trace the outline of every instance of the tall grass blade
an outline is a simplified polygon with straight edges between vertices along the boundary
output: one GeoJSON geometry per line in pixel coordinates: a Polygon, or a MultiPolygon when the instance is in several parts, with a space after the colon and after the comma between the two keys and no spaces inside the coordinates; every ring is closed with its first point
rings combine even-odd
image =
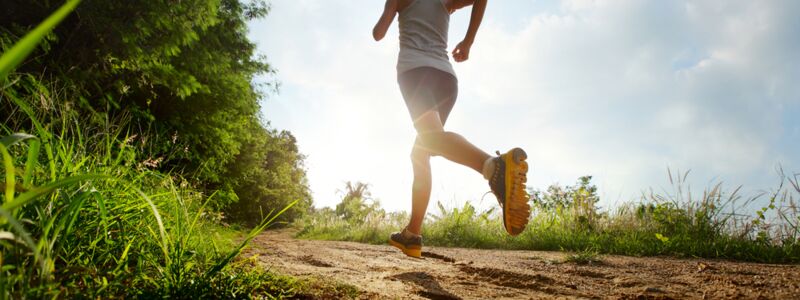
{"type": "Polygon", "coordinates": [[[299,202],[295,200],[280,211],[276,214],[272,215],[271,218],[267,219],[258,226],[252,229],[248,234],[244,241],[243,241],[223,259],[219,262],[206,273],[206,277],[210,277],[214,275],[220,271],[229,264],[231,260],[237,256],[248,243],[260,233],[268,226],[279,216],[285,212],[293,206],[299,202]]]}
{"type": "MultiPolygon", "coordinates": [[[[26,162],[25,171],[23,177],[23,186],[30,187],[32,182],[32,174],[38,158],[40,144],[34,135],[22,133],[15,133],[13,134],[0,139],[0,145],[7,147],[17,144],[29,139],[33,140],[30,145],[26,162]]],[[[11,199],[8,194],[8,189],[14,190],[15,186],[15,182],[10,186],[6,186],[7,189],[6,194],[7,199],[11,199]]],[[[11,182],[7,177],[6,181],[11,182]]]]}
{"type": "Polygon", "coordinates": [[[108,230],[107,229],[109,225],[108,220],[108,214],[107,210],[103,196],[99,193],[92,193],[95,197],[98,207],[99,212],[101,217],[101,221],[104,227],[104,230],[108,230]]]}
{"type": "Polygon", "coordinates": [[[31,187],[33,183],[33,172],[38,162],[39,152],[41,143],[37,139],[33,139],[29,144],[29,148],[26,161],[24,174],[23,175],[23,186],[27,187],[31,187]]]}
{"type": "Polygon", "coordinates": [[[0,57],[0,80],[5,81],[7,75],[29,55],[47,34],[69,14],[80,2],[80,0],[68,0],[68,1],[18,42],[9,50],[0,57]]]}
{"type": "Polygon", "coordinates": [[[4,137],[0,140],[0,144],[1,144],[6,147],[9,147],[16,144],[28,139],[35,139],[36,137],[32,135],[23,133],[14,133],[14,134],[4,137]]]}
{"type": "Polygon", "coordinates": [[[165,228],[161,217],[159,212],[155,205],[147,195],[139,189],[132,186],[128,186],[132,189],[146,201],[150,208],[156,220],[159,230],[161,241],[160,245],[164,254],[165,261],[169,267],[171,261],[169,254],[169,241],[167,237],[165,228]]]}
{"type": "MultiPolygon", "coordinates": [[[[84,193],[82,196],[72,202],[68,208],[67,215],[69,218],[69,222],[66,226],[65,230],[65,234],[69,234],[72,233],[75,224],[77,220],[81,210],[88,195],[84,193]]],[[[66,218],[62,219],[66,221],[66,218]]]]}
{"type": "Polygon", "coordinates": [[[195,227],[201,216],[202,216],[206,206],[210,201],[218,192],[219,191],[214,191],[203,203],[195,214],[195,215],[190,224],[189,227],[191,229],[195,228],[195,227]]]}
{"type": "Polygon", "coordinates": [[[7,202],[3,204],[2,209],[9,211],[12,211],[29,203],[39,200],[39,196],[45,195],[59,188],[78,182],[96,179],[110,178],[110,176],[102,175],[79,175],[58,180],[58,181],[51,182],[43,186],[31,189],[31,190],[20,195],[12,202],[7,202]]]}
{"type": "Polygon", "coordinates": [[[14,198],[15,188],[15,171],[13,163],[13,159],[8,151],[4,145],[0,144],[0,153],[3,158],[3,163],[5,171],[6,176],[5,181],[5,200],[4,204],[13,202],[14,198]]]}
{"type": "Polygon", "coordinates": [[[5,91],[3,93],[29,117],[37,132],[38,137],[43,141],[45,148],[45,152],[47,156],[47,159],[50,172],[50,178],[55,181],[57,172],[51,141],[52,135],[42,124],[36,116],[33,109],[24,101],[5,91]]]}
{"type": "Polygon", "coordinates": [[[49,274],[49,271],[47,265],[42,256],[36,244],[33,240],[30,235],[19,222],[11,215],[10,211],[0,208],[0,215],[16,230],[17,234],[25,243],[28,247],[33,252],[35,260],[39,262],[42,274],[46,279],[49,274]]]}

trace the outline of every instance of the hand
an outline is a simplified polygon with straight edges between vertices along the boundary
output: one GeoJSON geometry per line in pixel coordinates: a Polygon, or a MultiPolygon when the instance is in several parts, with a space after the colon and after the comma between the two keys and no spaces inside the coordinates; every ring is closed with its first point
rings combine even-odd
{"type": "Polygon", "coordinates": [[[468,60],[470,51],[472,44],[472,43],[466,40],[464,40],[457,45],[452,52],[452,55],[455,61],[460,63],[465,61],[468,60]]]}

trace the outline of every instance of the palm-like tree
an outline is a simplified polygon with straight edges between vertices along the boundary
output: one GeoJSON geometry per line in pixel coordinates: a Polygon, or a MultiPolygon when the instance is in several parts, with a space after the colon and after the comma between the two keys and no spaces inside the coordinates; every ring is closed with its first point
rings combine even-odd
{"type": "Polygon", "coordinates": [[[368,189],[370,184],[364,183],[359,181],[354,183],[350,181],[346,181],[345,194],[343,199],[347,199],[358,198],[366,200],[371,198],[371,194],[368,189]]]}
{"type": "Polygon", "coordinates": [[[346,181],[345,191],[339,191],[344,193],[341,203],[337,204],[335,211],[337,215],[346,220],[359,222],[364,220],[368,215],[376,211],[380,210],[378,201],[372,200],[369,190],[369,184],[361,182],[354,182],[346,181]],[[368,203],[367,201],[371,201],[373,203],[368,203]]]}

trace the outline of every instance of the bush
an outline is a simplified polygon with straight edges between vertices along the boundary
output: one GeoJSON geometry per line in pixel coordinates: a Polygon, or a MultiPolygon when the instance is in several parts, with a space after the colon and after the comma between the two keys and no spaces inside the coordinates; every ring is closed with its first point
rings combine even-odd
{"type": "Polygon", "coordinates": [[[408,219],[407,213],[386,213],[380,206],[378,201],[371,199],[367,184],[359,182],[354,183],[348,182],[341,203],[337,205],[335,210],[329,208],[313,209],[309,214],[294,222],[294,226],[299,228],[298,237],[328,240],[346,240],[378,244],[386,242],[390,233],[398,228],[402,228],[408,219]]]}
{"type": "MultiPolygon", "coordinates": [[[[639,201],[624,204],[611,211],[602,211],[595,205],[599,199],[589,177],[581,177],[575,186],[550,186],[546,192],[532,191],[532,215],[527,229],[517,237],[511,237],[503,229],[501,216],[497,207],[480,213],[468,201],[460,208],[448,209],[438,202],[439,213],[429,215],[423,227],[425,245],[480,248],[540,250],[564,250],[631,255],[668,255],[692,257],[721,258],[773,263],[800,262],[800,249],[796,200],[800,193],[799,177],[782,177],[782,183],[770,197],[768,205],[753,216],[739,215],[734,211],[760,198],[756,195],[739,204],[738,188],[729,194],[718,185],[694,198],[683,189],[686,173],[681,177],[671,178],[677,192],[671,195],[647,194],[639,201]]],[[[364,218],[370,223],[348,222],[337,216],[329,209],[322,209],[298,223],[300,237],[343,240],[385,244],[388,233],[403,227],[408,215],[401,213],[390,214],[371,212],[364,218]]]]}

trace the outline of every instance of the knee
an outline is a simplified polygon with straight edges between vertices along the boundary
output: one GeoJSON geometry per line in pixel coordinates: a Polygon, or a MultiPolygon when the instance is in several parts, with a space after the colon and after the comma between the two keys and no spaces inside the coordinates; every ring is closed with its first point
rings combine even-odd
{"type": "Polygon", "coordinates": [[[426,131],[424,132],[418,132],[416,142],[416,146],[419,147],[430,149],[436,142],[442,140],[450,133],[445,131],[426,131]]]}

